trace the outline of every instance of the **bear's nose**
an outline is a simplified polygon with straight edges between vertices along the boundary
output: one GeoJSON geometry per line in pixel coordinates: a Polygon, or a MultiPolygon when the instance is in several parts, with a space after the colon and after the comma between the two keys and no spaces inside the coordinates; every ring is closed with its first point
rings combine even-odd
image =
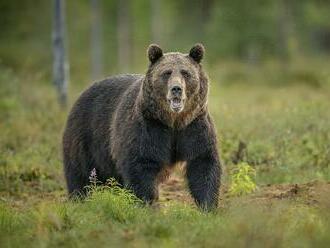
{"type": "Polygon", "coordinates": [[[171,92],[174,96],[178,96],[177,97],[182,95],[182,88],[179,86],[174,86],[171,88],[171,92]]]}

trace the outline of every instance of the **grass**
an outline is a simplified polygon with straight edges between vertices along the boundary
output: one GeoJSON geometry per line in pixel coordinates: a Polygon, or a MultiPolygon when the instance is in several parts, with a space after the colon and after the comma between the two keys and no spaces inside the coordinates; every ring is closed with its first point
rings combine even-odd
{"type": "MultiPolygon", "coordinates": [[[[109,188],[92,188],[90,196],[83,202],[70,202],[66,200],[60,150],[61,135],[67,114],[58,107],[53,87],[37,76],[21,77],[7,68],[0,67],[0,247],[88,247],[92,246],[105,247],[131,246],[172,247],[273,247],[326,247],[330,241],[329,191],[330,171],[330,88],[326,85],[317,86],[296,84],[278,87],[257,84],[245,85],[241,83],[223,86],[216,81],[212,82],[209,105],[217,126],[221,155],[226,168],[221,207],[213,213],[203,213],[197,210],[194,205],[180,198],[162,202],[158,208],[144,206],[130,193],[115,187],[109,188]],[[253,169],[253,182],[246,180],[249,186],[256,184],[256,192],[244,195],[228,193],[226,189],[234,186],[243,191],[234,176],[241,167],[253,169]]],[[[73,89],[72,100],[82,88],[78,86],[73,89]]],[[[248,173],[239,172],[239,176],[248,177],[248,173]]]]}
{"type": "Polygon", "coordinates": [[[227,166],[232,165],[234,158],[238,151],[239,141],[243,142],[246,146],[241,159],[257,169],[257,183],[306,182],[312,180],[329,180],[330,148],[329,144],[330,136],[330,115],[329,106],[330,92],[328,88],[317,89],[306,86],[290,86],[277,88],[264,86],[249,87],[240,85],[222,89],[219,93],[211,96],[211,109],[217,124],[222,153],[227,166]]]}
{"type": "Polygon", "coordinates": [[[178,247],[176,246],[191,247],[207,246],[214,247],[240,247],[245,246],[262,247],[266,244],[270,247],[324,247],[330,242],[328,234],[330,230],[328,221],[329,213],[322,210],[288,202],[281,202],[274,206],[263,210],[259,205],[253,204],[220,210],[214,213],[205,214],[188,205],[173,203],[165,208],[158,210],[142,206],[140,202],[127,192],[108,191],[96,191],[84,202],[71,203],[63,202],[42,203],[23,212],[19,211],[14,211],[3,205],[1,206],[0,225],[0,240],[3,245],[14,247],[24,244],[31,246],[45,246],[56,247],[60,246],[75,247],[89,247],[95,245],[108,247],[127,246],[178,247]]]}

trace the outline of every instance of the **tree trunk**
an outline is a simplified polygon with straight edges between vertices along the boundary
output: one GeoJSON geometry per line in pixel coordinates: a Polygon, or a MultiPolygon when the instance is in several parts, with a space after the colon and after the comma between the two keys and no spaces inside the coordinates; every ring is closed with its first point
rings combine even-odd
{"type": "Polygon", "coordinates": [[[288,61],[289,53],[289,38],[291,30],[291,26],[289,12],[288,5],[286,1],[287,0],[282,0],[278,2],[279,4],[279,12],[280,12],[278,16],[279,30],[279,52],[280,56],[284,63],[288,61]]]}
{"type": "Polygon", "coordinates": [[[118,62],[119,70],[122,72],[129,72],[130,67],[131,63],[131,26],[130,9],[131,5],[130,0],[118,0],[118,7],[117,26],[118,48],[118,62]]]}
{"type": "Polygon", "coordinates": [[[151,8],[151,23],[152,43],[160,43],[161,39],[162,30],[161,27],[161,18],[162,20],[161,13],[161,0],[150,0],[151,8]]]}
{"type": "Polygon", "coordinates": [[[67,60],[65,40],[65,0],[54,0],[54,5],[53,28],[53,54],[54,58],[53,65],[53,81],[57,89],[59,102],[63,108],[67,103],[67,92],[69,72],[69,66],[67,60]]]}
{"type": "Polygon", "coordinates": [[[214,0],[201,0],[201,19],[203,31],[203,33],[205,33],[208,22],[209,23],[214,5],[214,0]]]}
{"type": "Polygon", "coordinates": [[[98,0],[91,0],[92,17],[91,24],[91,72],[92,80],[95,80],[100,78],[103,74],[103,59],[102,54],[103,56],[102,49],[103,45],[102,40],[103,40],[102,29],[102,19],[101,14],[100,1],[98,0]]]}

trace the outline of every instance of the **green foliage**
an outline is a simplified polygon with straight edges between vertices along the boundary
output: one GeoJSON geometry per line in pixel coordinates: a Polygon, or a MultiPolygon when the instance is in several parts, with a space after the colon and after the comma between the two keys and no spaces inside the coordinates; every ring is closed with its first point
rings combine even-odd
{"type": "Polygon", "coordinates": [[[98,210],[103,211],[108,215],[103,218],[114,219],[120,223],[124,223],[128,220],[131,220],[137,217],[131,212],[137,207],[142,207],[142,201],[135,196],[132,192],[119,186],[117,182],[113,179],[109,179],[105,185],[97,185],[93,182],[88,188],[88,197],[86,201],[89,205],[93,205],[96,211],[98,210]]]}
{"type": "Polygon", "coordinates": [[[88,247],[92,245],[100,247],[118,246],[157,247],[199,247],[203,246],[212,247],[239,247],[250,243],[254,247],[263,247],[266,243],[268,246],[285,247],[290,246],[325,247],[329,241],[329,213],[325,210],[301,206],[286,202],[270,207],[267,211],[263,211],[257,204],[251,203],[247,206],[242,204],[211,214],[202,213],[192,207],[179,204],[173,204],[165,209],[157,210],[146,207],[142,207],[140,203],[131,202],[131,196],[124,194],[119,195],[110,191],[98,192],[86,201],[82,202],[63,202],[43,203],[23,212],[11,210],[5,205],[0,206],[0,243],[2,247],[38,247],[42,246],[51,247],[88,247]],[[118,206],[124,209],[119,211],[118,206]]]}
{"type": "Polygon", "coordinates": [[[244,162],[236,165],[231,171],[230,175],[230,179],[231,183],[229,189],[229,194],[235,196],[239,196],[251,193],[256,190],[256,185],[255,181],[256,173],[255,169],[248,164],[244,162]]]}
{"type": "Polygon", "coordinates": [[[275,42],[277,42],[276,33],[267,31],[274,30],[277,24],[276,1],[259,1],[253,0],[248,2],[244,1],[233,1],[223,0],[216,2],[213,12],[213,20],[210,25],[209,32],[209,43],[211,48],[215,53],[211,54],[213,60],[216,60],[218,55],[233,57],[238,57],[247,59],[250,53],[257,53],[253,56],[259,57],[261,55],[266,56],[272,53],[276,52],[276,47],[275,42]],[[222,42],[214,42],[214,39],[221,41],[222,42]]]}
{"type": "MultiPolygon", "coordinates": [[[[260,62],[278,60],[287,67],[291,60],[301,60],[301,57],[322,57],[329,53],[327,37],[329,27],[328,2],[311,0],[297,1],[254,0],[250,1],[206,0],[177,0],[159,1],[161,11],[157,14],[161,36],[159,42],[165,51],[178,50],[187,52],[194,42],[204,42],[207,48],[206,61],[215,64],[226,59],[234,59],[260,65],[260,62]]],[[[52,2],[37,0],[32,6],[28,0],[12,0],[0,2],[0,23],[1,31],[0,62],[17,70],[21,73],[27,73],[32,70],[37,71],[44,77],[49,79],[51,74],[52,52],[51,44],[52,12],[52,2]]],[[[72,81],[76,83],[86,83],[90,76],[90,42],[91,22],[92,18],[90,1],[66,1],[67,38],[72,81]]],[[[151,21],[152,9],[151,2],[146,0],[139,0],[126,3],[130,11],[130,41],[132,53],[132,68],[136,71],[145,71],[146,58],[145,51],[149,43],[154,42],[152,38],[151,21]]],[[[103,59],[106,75],[118,73],[118,34],[118,5],[115,0],[109,1],[100,1],[102,13],[103,48],[104,54],[103,59]]],[[[299,72],[296,76],[315,83],[319,83],[318,77],[312,73],[306,73],[299,72]]]]}
{"type": "MultiPolygon", "coordinates": [[[[102,187],[96,180],[91,182],[87,199],[83,201],[67,201],[60,149],[61,137],[67,113],[58,107],[54,90],[51,84],[51,29],[52,1],[0,1],[0,243],[0,247],[233,247],[328,247],[330,242],[329,191],[299,190],[303,197],[288,199],[256,198],[254,190],[264,184],[309,182],[315,180],[330,181],[330,92],[330,77],[327,57],[322,57],[330,51],[323,36],[329,32],[329,4],[324,1],[231,1],[179,0],[161,1],[160,26],[162,36],[160,42],[165,51],[174,50],[187,51],[194,42],[204,42],[207,49],[206,64],[211,80],[209,104],[218,131],[221,157],[230,173],[224,177],[224,188],[229,187],[229,193],[221,195],[220,209],[212,213],[202,213],[193,206],[172,201],[157,208],[143,205],[131,192],[121,188],[113,181],[102,187]],[[284,19],[282,3],[289,3],[290,19],[284,19]],[[281,38],[281,27],[294,28],[281,38]],[[241,152],[238,146],[240,141],[247,145],[241,152]],[[308,197],[314,193],[321,196],[316,200],[308,197]],[[309,199],[305,205],[304,198],[309,199]]],[[[69,54],[71,71],[71,96],[72,102],[89,82],[90,54],[90,1],[66,1],[69,54]]],[[[145,72],[147,64],[145,49],[151,41],[151,0],[131,1],[132,60],[134,71],[145,72]]],[[[102,1],[104,59],[107,74],[118,74],[117,35],[117,1],[102,1]]]]}
{"type": "Polygon", "coordinates": [[[329,180],[329,132],[330,115],[328,109],[329,90],[325,87],[320,89],[304,86],[286,86],[281,88],[246,85],[240,84],[219,88],[213,83],[209,102],[211,111],[216,121],[219,135],[219,142],[225,163],[230,168],[234,162],[233,158],[237,155],[239,141],[244,141],[246,148],[243,153],[241,160],[252,166],[256,171],[258,176],[256,180],[257,184],[270,183],[297,182],[304,182],[317,179],[329,180]]]}
{"type": "MultiPolygon", "coordinates": [[[[223,194],[219,210],[213,213],[202,213],[193,206],[172,201],[157,209],[144,205],[130,192],[119,187],[111,180],[108,185],[101,186],[96,182],[90,186],[90,193],[86,201],[67,201],[61,159],[60,142],[67,112],[59,110],[53,88],[38,71],[31,71],[28,76],[22,77],[13,70],[0,66],[0,247],[127,247],[240,247],[248,245],[254,247],[327,247],[329,243],[330,221],[329,211],[330,201],[328,192],[315,192],[323,197],[317,200],[312,199],[305,204],[301,198],[268,200],[265,205],[260,197],[254,202],[255,193],[240,197],[238,195],[250,192],[255,185],[308,182],[313,180],[330,181],[330,124],[328,74],[321,62],[310,65],[321,86],[316,87],[308,83],[281,84],[281,88],[262,83],[272,77],[279,81],[284,78],[277,78],[270,65],[250,71],[240,63],[225,63],[210,68],[211,86],[209,104],[218,132],[220,153],[227,168],[234,168],[230,177],[224,177],[224,189],[228,181],[233,197],[229,194],[223,194]],[[238,153],[238,141],[242,141],[247,145],[236,168],[233,159],[238,153]],[[241,71],[230,78],[221,77],[236,70],[241,71]],[[224,78],[227,85],[218,85],[224,78]]],[[[85,85],[73,84],[71,99],[75,99],[85,85]]],[[[303,193],[302,199],[313,192],[313,188],[303,193]]],[[[308,80],[297,77],[297,81],[308,80]]]]}

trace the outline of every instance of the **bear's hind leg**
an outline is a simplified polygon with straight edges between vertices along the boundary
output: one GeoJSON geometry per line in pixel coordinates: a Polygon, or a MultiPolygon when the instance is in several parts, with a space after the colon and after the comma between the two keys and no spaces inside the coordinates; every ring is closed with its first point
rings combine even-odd
{"type": "Polygon", "coordinates": [[[86,187],[89,183],[88,176],[82,174],[82,172],[78,170],[78,167],[71,164],[70,165],[66,164],[65,169],[65,174],[67,185],[67,187],[70,199],[80,198],[84,198],[85,197],[87,193],[87,189],[86,187]]]}

